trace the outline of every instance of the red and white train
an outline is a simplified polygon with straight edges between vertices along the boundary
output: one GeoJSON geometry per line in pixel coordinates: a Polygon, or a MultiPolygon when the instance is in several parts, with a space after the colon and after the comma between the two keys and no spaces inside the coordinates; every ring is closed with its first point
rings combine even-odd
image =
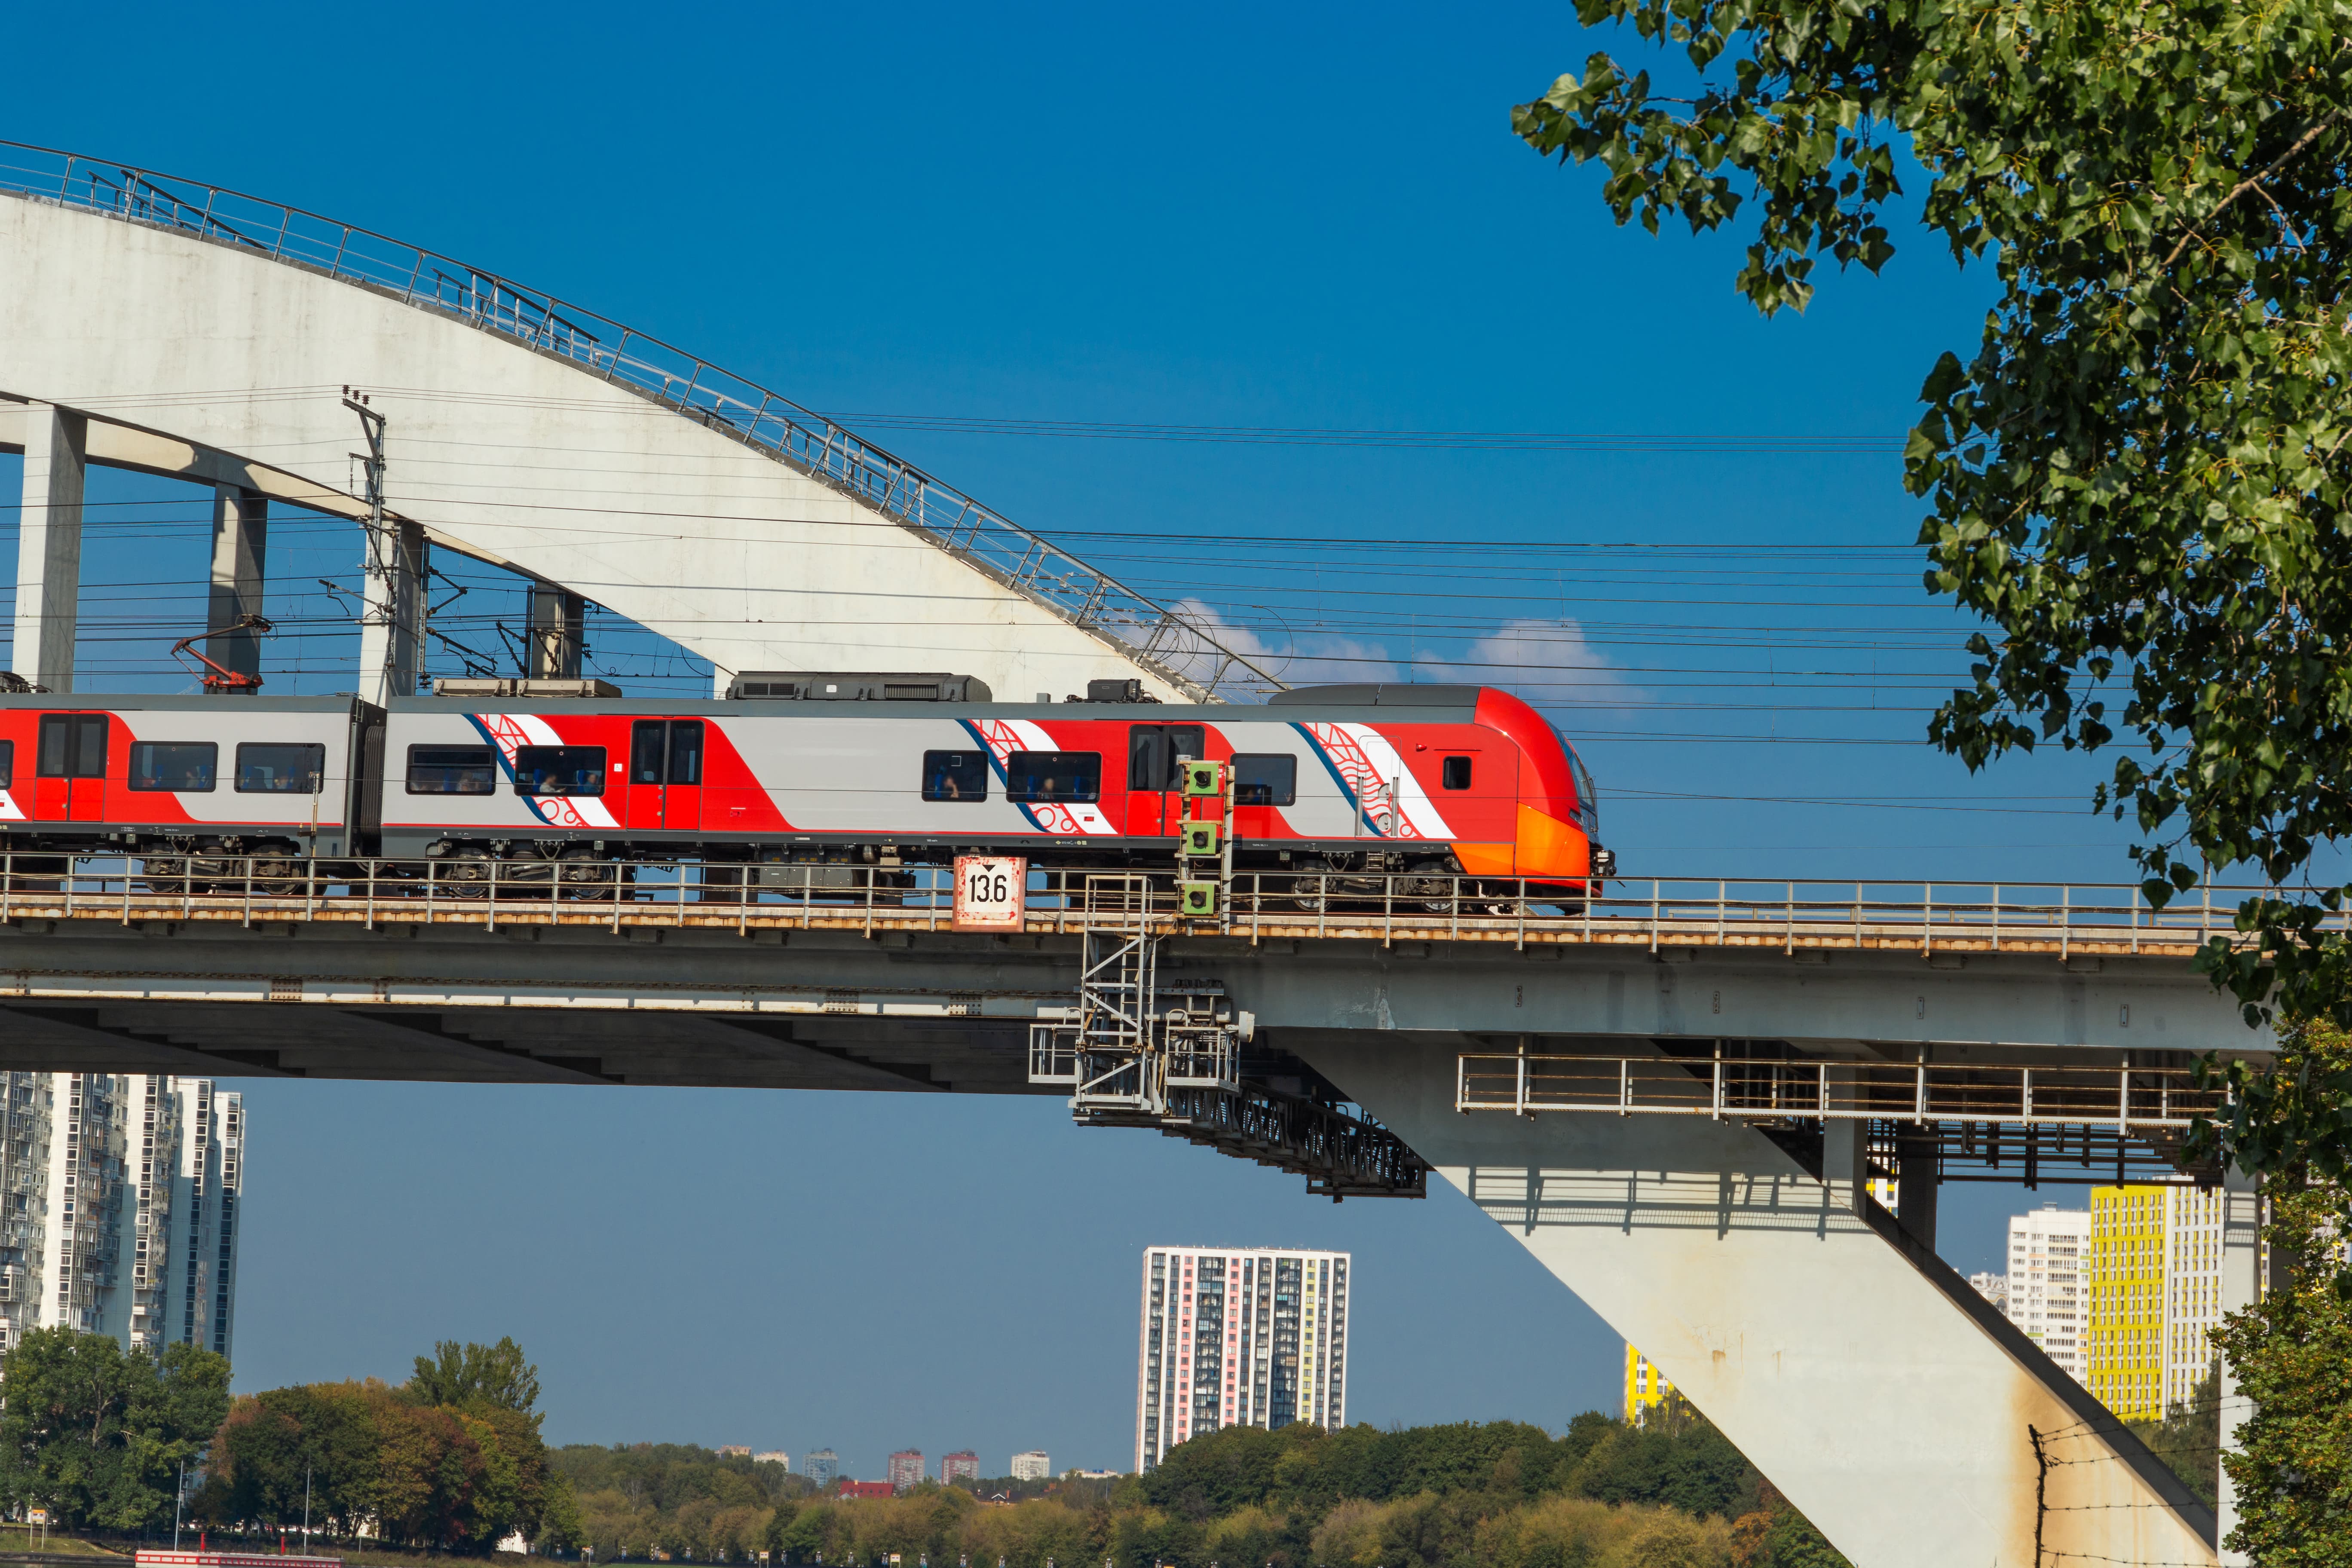
{"type": "MultiPolygon", "coordinates": [[[[1614,870],[1600,841],[1591,779],[1567,740],[1525,702],[1497,689],[1447,686],[1340,686],[1286,690],[1265,707],[995,703],[965,678],[855,677],[828,701],[825,677],[742,678],[731,700],[441,696],[394,700],[388,711],[347,698],[0,696],[0,849],[140,856],[154,877],[217,857],[262,857],[273,862],[381,856],[481,869],[495,861],[698,860],[765,867],[895,868],[948,862],[957,852],[1021,853],[1039,864],[1170,866],[1180,828],[1179,758],[1221,761],[1233,771],[1236,867],[1307,872],[1384,870],[1534,882],[1566,895],[1614,870]]],[[[757,878],[799,886],[806,872],[757,878]]]]}

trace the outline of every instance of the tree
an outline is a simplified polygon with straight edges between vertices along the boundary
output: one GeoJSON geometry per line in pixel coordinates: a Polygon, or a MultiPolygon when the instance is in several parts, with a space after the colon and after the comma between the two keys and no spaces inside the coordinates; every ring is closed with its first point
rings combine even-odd
{"type": "MultiPolygon", "coordinates": [[[[434,1357],[417,1356],[406,1390],[419,1404],[463,1409],[484,1407],[505,1409],[530,1415],[541,1393],[535,1365],[527,1363],[520,1347],[509,1336],[493,1345],[437,1342],[434,1357]]],[[[541,1417],[531,1415],[534,1431],[541,1417]]]]}
{"type": "MultiPolygon", "coordinates": [[[[1971,679],[1933,718],[1930,738],[1972,767],[2043,743],[2094,751],[2128,738],[2094,805],[2136,820],[2144,890],[2159,905],[2210,867],[2250,864],[2282,884],[2305,870],[2315,844],[2352,833],[2352,28],[2340,0],[1889,0],[1579,1],[1583,21],[1628,23],[1643,40],[1681,45],[1696,84],[1667,94],[1603,53],[1514,111],[1514,129],[1537,150],[1607,167],[1603,195],[1620,222],[1678,213],[1696,231],[1734,223],[1745,204],[1732,175],[1752,180],[1757,216],[1738,287],[1767,312],[1807,302],[1819,258],[1879,269],[1895,252],[1882,213],[1899,195],[1898,142],[1927,173],[1919,219],[1959,258],[1989,258],[2001,287],[1972,358],[1945,353],[1927,375],[1906,459],[1906,485],[1927,501],[1927,588],[1985,617],[1971,679]]],[[[2345,897],[2335,890],[2250,901],[2237,914],[2245,944],[2217,940],[2202,962],[2260,1023],[2273,1007],[2352,1023],[2352,953],[2318,924],[2345,897]]],[[[2221,1128],[2216,1148],[2251,1168],[2293,1158],[2339,1182],[2352,1129],[2342,1098],[2333,1116],[2221,1128]]]]}
{"type": "MultiPolygon", "coordinates": [[[[2220,1458],[2237,1490],[2242,1519],[2226,1544],[2263,1564],[2352,1564],[2352,1535],[2345,1524],[2352,1510],[2352,1308],[2333,1287],[2333,1255],[2345,1245],[2331,1191],[2297,1166],[2285,1165],[2263,1178],[2273,1216],[2264,1235],[2275,1260],[2272,1288],[2256,1306],[2226,1319],[2214,1338],[2238,1376],[2241,1394],[2252,1402],[2253,1413],[2236,1431],[2236,1449],[2220,1458]]],[[[2284,1074],[2292,1076],[2307,1065],[2337,1072],[2352,1065],[2352,1038],[2326,1023],[2291,1029],[2283,1041],[2284,1074]]]]}
{"type": "Polygon", "coordinates": [[[196,1456],[228,1408],[229,1363],[222,1356],[185,1344],[168,1345],[158,1358],[125,1350],[111,1337],[59,1327],[28,1330],[0,1363],[7,1396],[0,1405],[0,1501],[48,1508],[62,1521],[131,1531],[171,1512],[181,1463],[196,1456]]]}

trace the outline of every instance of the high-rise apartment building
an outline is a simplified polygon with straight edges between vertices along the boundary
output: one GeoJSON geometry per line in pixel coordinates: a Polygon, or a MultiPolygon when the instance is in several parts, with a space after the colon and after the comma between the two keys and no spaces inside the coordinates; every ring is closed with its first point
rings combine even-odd
{"type": "Polygon", "coordinates": [[[2186,1403],[2212,1363],[2210,1335],[2220,1318],[2222,1194],[2178,1184],[2132,1184],[2095,1188],[2092,1192],[2090,1369],[2088,1384],[2094,1394],[2126,1421],[2160,1418],[2169,1405],[2186,1403]]]}
{"type": "Polygon", "coordinates": [[[2042,1209],[2011,1218],[2004,1312],[2063,1369],[2087,1387],[2089,1384],[2090,1305],[2089,1291],[2090,1213],[2046,1205],[2042,1209]]]}
{"type": "Polygon", "coordinates": [[[1301,1420],[1333,1429],[1344,1425],[1349,1254],[1282,1249],[1152,1247],[1143,1254],[1141,1329],[1139,1333],[1136,1470],[1151,1471],[1169,1449],[1189,1438],[1240,1423],[1276,1428],[1301,1420]]]}
{"type": "Polygon", "coordinates": [[[979,1479],[979,1461],[975,1451],[964,1450],[944,1455],[940,1462],[940,1479],[942,1484],[952,1484],[960,1480],[976,1482],[979,1479]]]}
{"type": "Polygon", "coordinates": [[[1053,1473],[1049,1454],[1043,1450],[1032,1450],[1013,1455],[1010,1461],[1010,1476],[1016,1480],[1042,1480],[1051,1479],[1053,1473]]]}
{"type": "Polygon", "coordinates": [[[1661,1405],[1673,1392],[1673,1385],[1652,1363],[1629,1342],[1626,1347],[1624,1419],[1628,1426],[1640,1426],[1648,1412],[1661,1405]]]}
{"type": "Polygon", "coordinates": [[[918,1486],[925,1479],[925,1458],[919,1450],[901,1450],[889,1455],[887,1473],[889,1485],[897,1491],[909,1490],[918,1486]]]}
{"type": "Polygon", "coordinates": [[[792,1470],[792,1460],[788,1451],[779,1449],[754,1453],[751,1457],[755,1463],[773,1463],[788,1472],[792,1470]]]}
{"type": "Polygon", "coordinates": [[[2003,1310],[2005,1314],[2008,1292],[2008,1279],[2005,1274],[1979,1271],[1969,1276],[1969,1284],[1982,1298],[1997,1308],[2003,1310]]]}
{"type": "Polygon", "coordinates": [[[34,1327],[67,1326],[115,1337],[128,1348],[153,1353],[173,1342],[232,1354],[238,1217],[247,1134],[240,1094],[218,1090],[210,1080],[138,1075],[6,1072],[0,1079],[0,1351],[34,1327]]]}
{"type": "Polygon", "coordinates": [[[839,1459],[835,1451],[827,1447],[809,1451],[803,1455],[802,1473],[815,1484],[820,1492],[828,1489],[839,1476],[839,1459]]]}

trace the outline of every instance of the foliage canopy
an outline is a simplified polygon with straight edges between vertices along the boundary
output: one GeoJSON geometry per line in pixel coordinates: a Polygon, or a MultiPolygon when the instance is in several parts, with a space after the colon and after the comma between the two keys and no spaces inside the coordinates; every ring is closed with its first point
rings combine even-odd
{"type": "Polygon", "coordinates": [[[28,1330],[0,1361],[0,1380],[7,1393],[0,1410],[0,1504],[47,1507],[60,1522],[123,1531],[138,1531],[173,1513],[180,1466],[201,1450],[228,1409],[229,1363],[218,1354],[187,1344],[169,1344],[157,1358],[124,1350],[113,1337],[58,1327],[28,1330]]]}
{"type": "MultiPolygon", "coordinates": [[[[1515,131],[1538,151],[1606,166],[1603,196],[1620,222],[1678,214],[1696,231],[1738,222],[1752,185],[1753,235],[1737,286],[1767,312],[1807,302],[1820,258],[1879,269],[1895,251],[1884,216],[1905,193],[1897,145],[1925,174],[1917,217],[1958,259],[1989,259],[2000,288],[1971,358],[1945,353],[1926,377],[1905,483],[1926,502],[1927,587],[1983,617],[1970,679],[1933,717],[1930,738],[1970,765],[2042,744],[2117,752],[2094,804],[2136,822],[2144,890],[2159,905],[2210,867],[2250,864],[2278,884],[2305,873],[2315,847],[2352,828],[2352,2],[2311,0],[1579,0],[1580,17],[1682,48],[1693,85],[1671,95],[1604,53],[1514,112],[1515,131]]],[[[2252,942],[2214,942],[2201,962],[2255,1021],[2321,1014],[2352,1025],[2352,952],[2318,924],[2345,889],[2249,900],[2237,918],[2252,942]]],[[[2250,1170],[2292,1148],[2329,1148],[2337,1177],[2352,1147],[2352,1096],[2328,1110],[2255,1101],[2217,1144],[2250,1170]]]]}

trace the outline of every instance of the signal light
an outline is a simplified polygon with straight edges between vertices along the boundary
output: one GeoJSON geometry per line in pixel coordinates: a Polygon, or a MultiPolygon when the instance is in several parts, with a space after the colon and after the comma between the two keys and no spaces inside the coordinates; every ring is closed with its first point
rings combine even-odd
{"type": "Polygon", "coordinates": [[[1223,787],[1223,764],[1213,762],[1195,761],[1183,763],[1182,794],[1189,797],[1222,795],[1223,787]]]}
{"type": "Polygon", "coordinates": [[[1180,896],[1179,913],[1186,917],[1213,917],[1217,912],[1217,883],[1213,881],[1188,881],[1178,883],[1180,896]]]}
{"type": "Polygon", "coordinates": [[[1222,825],[1213,821],[1191,821],[1183,824],[1181,856],[1192,858],[1215,858],[1221,851],[1222,825]]]}

